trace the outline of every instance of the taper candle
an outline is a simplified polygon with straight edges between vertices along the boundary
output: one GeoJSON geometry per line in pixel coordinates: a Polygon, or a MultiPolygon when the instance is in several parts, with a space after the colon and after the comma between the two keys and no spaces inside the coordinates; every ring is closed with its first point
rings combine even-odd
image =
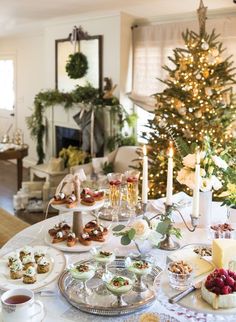
{"type": "Polygon", "coordinates": [[[143,148],[143,164],[142,181],[142,203],[146,204],[148,199],[148,161],[146,145],[144,145],[143,148]]]}
{"type": "Polygon", "coordinates": [[[200,186],[200,154],[199,150],[197,150],[196,155],[195,173],[195,177],[194,175],[195,180],[193,194],[192,211],[192,216],[196,218],[199,216],[199,204],[200,186]]]}
{"type": "Polygon", "coordinates": [[[173,151],[172,142],[170,142],[170,145],[168,151],[168,161],[167,178],[167,182],[166,199],[166,205],[172,205],[172,201],[173,185],[173,151]]]}

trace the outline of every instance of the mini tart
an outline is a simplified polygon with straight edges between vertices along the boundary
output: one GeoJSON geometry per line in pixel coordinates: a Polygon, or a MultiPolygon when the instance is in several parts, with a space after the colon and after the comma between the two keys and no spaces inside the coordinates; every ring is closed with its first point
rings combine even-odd
{"type": "Polygon", "coordinates": [[[67,205],[66,203],[67,208],[73,208],[77,206],[78,202],[78,200],[77,200],[75,195],[73,194],[71,194],[67,199],[67,205]]]}
{"type": "Polygon", "coordinates": [[[58,224],[60,229],[61,230],[67,232],[68,232],[72,229],[71,228],[65,221],[63,221],[58,224]]]}
{"type": "Polygon", "coordinates": [[[25,270],[26,270],[30,267],[35,267],[36,265],[34,257],[31,255],[27,255],[29,256],[25,256],[22,261],[22,262],[24,269],[25,270]]]}
{"type": "Polygon", "coordinates": [[[35,267],[30,267],[24,272],[23,277],[23,283],[28,284],[32,284],[36,282],[37,280],[37,276],[35,267]]]}
{"type": "Polygon", "coordinates": [[[104,191],[95,191],[93,194],[93,199],[94,197],[95,201],[100,201],[104,199],[105,195],[104,191]]]}
{"type": "Polygon", "coordinates": [[[23,275],[23,266],[20,260],[16,261],[14,261],[10,267],[10,278],[13,279],[21,279],[23,275]]]}
{"type": "Polygon", "coordinates": [[[46,251],[42,249],[37,249],[39,250],[36,250],[34,254],[35,261],[37,264],[39,260],[46,255],[46,251]]]}
{"type": "Polygon", "coordinates": [[[83,231],[88,233],[93,231],[91,230],[93,230],[99,227],[96,220],[94,220],[89,222],[85,225],[85,226],[83,230],[85,230],[83,231]]]}
{"type": "Polygon", "coordinates": [[[77,238],[75,234],[76,233],[70,232],[67,237],[67,245],[68,247],[72,247],[76,244],[77,240],[77,238]]]}
{"type": "Polygon", "coordinates": [[[50,262],[44,257],[42,257],[38,262],[37,269],[37,273],[41,274],[49,272],[50,268],[50,262]]]}
{"type": "Polygon", "coordinates": [[[89,188],[84,188],[81,193],[80,196],[81,194],[81,198],[84,198],[86,195],[93,196],[94,194],[93,190],[89,188]]]}
{"type": "Polygon", "coordinates": [[[88,233],[84,233],[80,235],[79,235],[78,239],[81,244],[85,246],[89,246],[91,243],[91,239],[89,234],[88,233]]]}
{"type": "Polygon", "coordinates": [[[19,261],[20,260],[19,255],[18,253],[15,253],[11,254],[8,258],[8,266],[10,267],[15,261],[19,261]]]}
{"type": "Polygon", "coordinates": [[[89,234],[89,235],[92,241],[105,242],[105,239],[103,234],[99,229],[96,229],[92,230],[89,234]]]}
{"type": "Polygon", "coordinates": [[[235,308],[236,306],[236,292],[224,295],[218,295],[210,291],[205,287],[205,283],[202,283],[201,291],[201,295],[203,299],[215,309],[221,308],[225,309],[230,308],[235,308]]]}
{"type": "Polygon", "coordinates": [[[81,204],[84,205],[89,206],[93,206],[95,204],[95,200],[92,196],[88,195],[86,195],[82,198],[81,199],[81,204]]]}
{"type": "Polygon", "coordinates": [[[66,234],[61,231],[59,231],[54,238],[53,237],[52,243],[59,243],[65,241],[67,238],[66,234]]]}
{"type": "Polygon", "coordinates": [[[66,195],[62,192],[58,193],[60,194],[54,196],[54,198],[52,202],[52,204],[65,204],[67,202],[66,195]]]}
{"type": "Polygon", "coordinates": [[[28,246],[24,247],[21,251],[20,249],[20,253],[19,255],[21,262],[23,259],[23,257],[30,255],[32,255],[32,249],[28,246]]]}

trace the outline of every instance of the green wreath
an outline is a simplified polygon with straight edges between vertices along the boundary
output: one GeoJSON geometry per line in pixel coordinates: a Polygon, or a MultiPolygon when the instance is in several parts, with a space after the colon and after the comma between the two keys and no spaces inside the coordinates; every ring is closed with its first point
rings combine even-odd
{"type": "Polygon", "coordinates": [[[69,58],[66,64],[66,71],[69,77],[73,79],[76,79],[81,78],[85,75],[86,75],[88,68],[88,64],[87,57],[83,54],[81,52],[77,52],[69,55],[69,58]]]}

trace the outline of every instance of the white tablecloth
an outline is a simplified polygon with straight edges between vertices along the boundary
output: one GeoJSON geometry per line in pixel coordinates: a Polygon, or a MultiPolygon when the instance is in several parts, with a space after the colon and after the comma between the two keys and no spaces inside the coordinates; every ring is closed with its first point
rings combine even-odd
{"type": "MultiPolygon", "coordinates": [[[[68,303],[59,292],[56,282],[46,288],[56,292],[56,296],[44,297],[38,294],[35,296],[43,302],[46,310],[46,315],[43,321],[48,322],[67,322],[76,321],[83,322],[92,321],[96,322],[104,321],[108,322],[112,321],[117,322],[125,321],[131,316],[113,317],[104,317],[96,316],[81,312],[68,303]]],[[[50,227],[51,227],[61,219],[57,216],[31,226],[22,231],[12,238],[1,250],[2,253],[21,247],[32,242],[39,245],[45,245],[44,237],[50,227]]],[[[206,230],[198,228],[195,232],[191,233],[184,228],[178,215],[175,219],[182,228],[183,237],[180,241],[181,245],[192,243],[209,242],[206,230]]],[[[166,313],[176,317],[180,321],[197,321],[196,319],[170,312],[157,301],[148,310],[152,312],[166,313]]],[[[226,221],[226,208],[220,207],[220,203],[213,203],[213,221],[218,223],[226,221]]],[[[135,248],[133,245],[127,246],[121,246],[119,239],[112,236],[108,246],[114,246],[114,249],[119,247],[119,255],[127,255],[131,250],[135,248]]],[[[166,256],[168,252],[156,249],[152,249],[151,254],[158,259],[158,263],[164,270],[166,261],[166,256]]],[[[91,255],[88,253],[65,253],[68,264],[79,260],[86,259],[91,255]]],[[[72,214],[67,214],[63,216],[69,223],[72,219],[72,214]]],[[[86,218],[89,215],[85,214],[86,218]]],[[[203,319],[202,321],[207,321],[203,319]]]]}

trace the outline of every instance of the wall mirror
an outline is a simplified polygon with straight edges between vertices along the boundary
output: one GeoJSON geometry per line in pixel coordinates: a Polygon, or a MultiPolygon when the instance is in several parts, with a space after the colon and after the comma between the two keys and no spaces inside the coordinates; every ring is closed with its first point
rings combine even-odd
{"type": "Polygon", "coordinates": [[[102,90],[102,35],[94,36],[90,36],[86,33],[80,32],[79,37],[79,41],[80,51],[87,57],[88,63],[88,70],[85,76],[81,78],[77,79],[72,79],[68,76],[65,68],[69,55],[74,53],[74,46],[71,40],[71,33],[67,39],[59,39],[55,41],[55,48],[56,60],[55,58],[56,65],[55,67],[56,73],[55,77],[56,87],[59,91],[68,92],[72,91],[76,85],[84,86],[88,82],[94,87],[102,90]]]}

